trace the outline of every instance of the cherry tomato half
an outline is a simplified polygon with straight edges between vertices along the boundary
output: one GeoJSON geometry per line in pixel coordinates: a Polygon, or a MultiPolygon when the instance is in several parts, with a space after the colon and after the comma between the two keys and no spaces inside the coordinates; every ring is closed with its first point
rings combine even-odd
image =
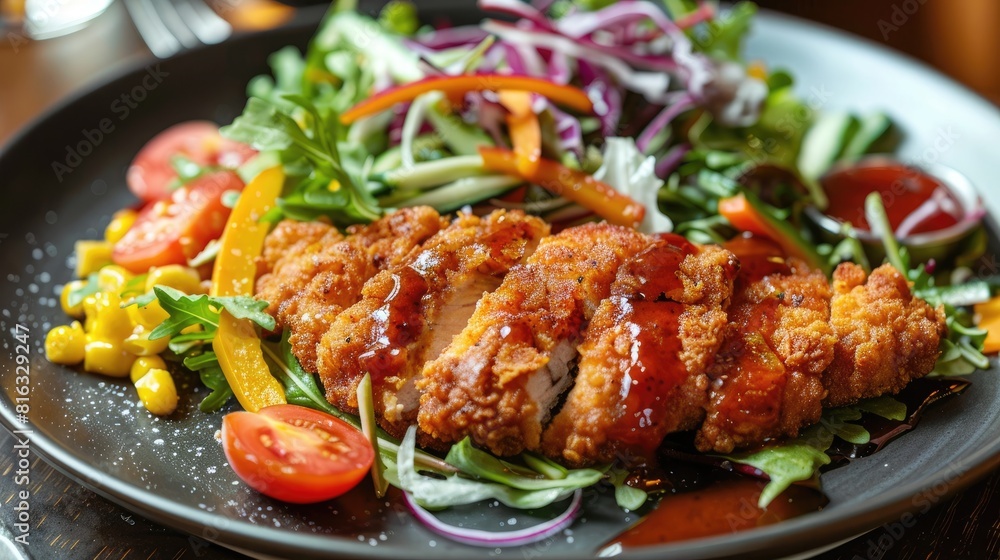
{"type": "Polygon", "coordinates": [[[257,153],[249,146],[223,138],[220,134],[218,126],[208,121],[190,121],[175,125],[161,132],[143,146],[129,167],[126,178],[130,190],[143,201],[149,202],[167,198],[177,176],[170,159],[176,155],[182,155],[201,166],[217,166],[233,169],[252,158],[257,153]]]}
{"type": "Polygon", "coordinates": [[[263,408],[257,413],[241,411],[228,414],[223,419],[221,432],[224,451],[229,463],[238,476],[252,488],[273,498],[292,503],[313,503],[337,497],[357,485],[368,473],[374,459],[374,449],[360,431],[343,421],[326,413],[295,405],[283,404],[263,408]]]}
{"type": "Polygon", "coordinates": [[[220,238],[231,210],[222,203],[223,194],[228,190],[241,191],[244,184],[233,171],[219,171],[202,176],[172,193],[169,198],[149,203],[141,210],[134,224],[114,246],[112,261],[135,273],[143,273],[153,266],[163,266],[169,264],[185,264],[204,249],[211,240],[220,238]]]}

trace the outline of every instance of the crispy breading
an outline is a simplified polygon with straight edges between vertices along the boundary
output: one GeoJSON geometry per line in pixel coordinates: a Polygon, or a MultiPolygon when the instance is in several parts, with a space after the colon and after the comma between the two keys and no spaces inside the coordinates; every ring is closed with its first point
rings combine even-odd
{"type": "Polygon", "coordinates": [[[905,277],[889,264],[882,265],[866,277],[863,269],[852,263],[843,263],[834,272],[831,323],[837,337],[834,360],[823,374],[823,383],[828,391],[824,406],[841,406],[855,402],[860,399],[898,392],[912,380],[922,377],[932,370],[938,357],[940,340],[947,334],[944,309],[936,309],[913,295],[905,277]]]}
{"type": "Polygon", "coordinates": [[[500,287],[480,300],[468,325],[438,358],[425,365],[418,387],[422,392],[419,420],[421,429],[444,442],[455,442],[469,435],[478,444],[501,456],[539,447],[542,429],[551,409],[572,380],[570,370],[581,331],[609,291],[621,262],[650,243],[647,237],[629,229],[603,223],[581,225],[544,239],[525,265],[510,270],[500,287]]]}
{"type": "MultiPolygon", "coordinates": [[[[418,207],[399,210],[365,226],[353,226],[344,238],[332,228],[313,243],[303,245],[294,241],[294,234],[283,244],[297,249],[274,261],[273,272],[258,279],[256,297],[267,301],[279,327],[291,329],[290,342],[294,353],[306,371],[316,371],[316,346],[339,313],[359,300],[364,283],[379,271],[403,260],[420,244],[438,232],[447,222],[431,207],[418,207]]],[[[313,229],[304,232],[314,234],[313,229]]]]}
{"type": "MultiPolygon", "coordinates": [[[[825,392],[820,375],[834,358],[835,335],[829,323],[831,290],[825,276],[820,271],[811,271],[805,263],[791,259],[774,271],[759,278],[741,273],[729,313],[725,342],[709,372],[712,384],[706,417],[694,441],[699,450],[729,453],[735,448],[757,445],[771,439],[796,436],[802,427],[815,423],[820,419],[825,392]]],[[[763,267],[750,265],[746,270],[758,270],[763,267]]]]}
{"type": "MultiPolygon", "coordinates": [[[[376,275],[363,287],[361,299],[338,316],[320,343],[317,364],[329,401],[344,410],[353,411],[357,409],[357,384],[366,372],[371,374],[376,413],[382,427],[401,438],[407,427],[416,422],[419,394],[413,383],[428,359],[437,357],[455,334],[465,328],[478,300],[486,293],[497,287],[508,270],[526,259],[549,230],[546,222],[518,211],[497,210],[482,218],[463,213],[449,226],[428,240],[402,262],[376,275]]],[[[423,436],[422,444],[434,443],[423,436]]]]}
{"type": "Polygon", "coordinates": [[[739,264],[729,251],[711,246],[697,248],[678,237],[664,237],[625,262],[611,288],[611,297],[602,302],[587,330],[580,348],[579,372],[564,405],[543,434],[542,449],[546,455],[575,467],[619,459],[631,464],[650,460],[666,433],[698,427],[707,398],[708,380],[704,372],[722,341],[726,320],[726,309],[739,264]]]}
{"type": "Polygon", "coordinates": [[[335,227],[322,222],[301,222],[293,220],[281,220],[265,239],[262,255],[257,261],[258,271],[255,297],[270,304],[266,311],[274,317],[278,323],[278,331],[284,326],[278,312],[280,305],[306,284],[311,277],[310,264],[312,260],[311,255],[342,240],[343,236],[335,227]]]}

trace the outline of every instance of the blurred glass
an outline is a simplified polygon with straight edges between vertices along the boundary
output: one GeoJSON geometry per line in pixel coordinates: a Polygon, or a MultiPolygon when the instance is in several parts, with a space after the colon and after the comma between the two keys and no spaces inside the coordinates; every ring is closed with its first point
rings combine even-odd
{"type": "Polygon", "coordinates": [[[44,39],[61,36],[80,29],[107,9],[114,0],[0,0],[0,18],[3,24],[3,29],[8,32],[18,32],[31,39],[44,39]]]}

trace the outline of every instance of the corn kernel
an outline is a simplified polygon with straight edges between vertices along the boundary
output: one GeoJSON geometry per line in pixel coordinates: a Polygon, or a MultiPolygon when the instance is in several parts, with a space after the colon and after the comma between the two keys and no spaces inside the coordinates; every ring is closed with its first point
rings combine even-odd
{"type": "Polygon", "coordinates": [[[136,388],[140,399],[148,411],[156,415],[168,415],[175,411],[178,401],[178,397],[175,383],[167,370],[158,368],[152,368],[135,383],[136,388]]]}
{"type": "Polygon", "coordinates": [[[108,265],[101,268],[97,274],[98,286],[101,291],[120,293],[124,287],[134,276],[131,272],[120,266],[116,265],[108,265]]]}
{"type": "Polygon", "coordinates": [[[137,358],[130,368],[130,378],[134,384],[149,371],[155,368],[160,369],[166,369],[166,363],[159,355],[153,355],[149,356],[144,356],[137,358]]]}
{"type": "Polygon", "coordinates": [[[92,336],[88,336],[84,351],[84,369],[89,372],[99,373],[114,377],[124,377],[129,375],[131,366],[135,360],[135,356],[124,349],[121,342],[97,338],[92,336]]]}
{"type": "Polygon", "coordinates": [[[149,337],[150,331],[138,326],[133,333],[123,341],[123,347],[128,351],[136,356],[145,357],[155,356],[163,352],[167,349],[170,338],[166,336],[151,340],[149,337]]]}
{"type": "Polygon", "coordinates": [[[130,209],[123,209],[114,214],[104,233],[105,240],[112,244],[118,242],[133,225],[137,217],[137,212],[130,209]]]}
{"type": "Polygon", "coordinates": [[[82,307],[85,315],[84,327],[85,332],[89,333],[93,331],[97,321],[97,294],[92,294],[85,297],[82,303],[82,307]]]}
{"type": "Polygon", "coordinates": [[[81,280],[75,280],[66,284],[63,288],[60,295],[60,304],[63,311],[68,315],[75,318],[82,318],[84,314],[83,304],[82,300],[71,306],[69,302],[69,297],[70,293],[80,290],[86,285],[86,282],[81,280]]]}
{"type": "Polygon", "coordinates": [[[126,307],[126,311],[130,319],[134,325],[142,326],[144,329],[152,330],[170,316],[161,306],[158,300],[154,300],[145,306],[140,306],[136,304],[126,307]]]}
{"type": "Polygon", "coordinates": [[[95,319],[92,326],[88,331],[98,338],[109,340],[122,341],[131,335],[135,327],[131,323],[127,311],[121,307],[121,299],[117,292],[99,292],[95,297],[95,319]]]}
{"type": "Polygon", "coordinates": [[[148,274],[145,287],[146,292],[152,290],[155,285],[164,285],[178,290],[187,294],[196,294],[203,293],[201,279],[197,271],[191,268],[178,265],[168,265],[164,266],[151,268],[148,274]]]}
{"type": "Polygon", "coordinates": [[[167,286],[179,290],[187,294],[202,294],[201,279],[197,270],[177,264],[169,264],[165,266],[158,266],[150,269],[149,274],[146,278],[146,292],[152,290],[154,285],[167,286]]]}
{"type": "Polygon", "coordinates": [[[98,241],[94,240],[80,240],[75,243],[76,265],[76,276],[83,278],[94,272],[98,271],[101,267],[112,262],[111,258],[113,247],[112,243],[102,240],[98,241]]]}
{"type": "Polygon", "coordinates": [[[45,339],[45,351],[46,357],[50,362],[67,365],[75,365],[84,360],[86,336],[80,323],[75,321],[70,325],[63,325],[55,327],[48,332],[45,339]]]}

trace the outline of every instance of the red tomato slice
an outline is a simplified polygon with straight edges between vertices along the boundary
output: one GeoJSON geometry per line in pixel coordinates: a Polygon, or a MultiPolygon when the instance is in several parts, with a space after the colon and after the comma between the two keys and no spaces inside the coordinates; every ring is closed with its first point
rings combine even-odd
{"type": "Polygon", "coordinates": [[[229,190],[241,191],[245,185],[233,171],[220,171],[202,176],[172,193],[169,198],[147,204],[141,211],[134,224],[114,246],[112,261],[136,273],[145,273],[150,267],[171,264],[185,264],[205,248],[211,240],[220,238],[231,210],[222,203],[223,193],[229,190]]]}
{"type": "Polygon", "coordinates": [[[257,413],[241,411],[224,416],[221,433],[224,451],[229,463],[238,476],[254,489],[273,498],[292,503],[313,503],[337,497],[357,485],[368,473],[374,459],[374,449],[360,431],[343,421],[326,413],[295,405],[283,404],[263,408],[257,413]]]}
{"type": "Polygon", "coordinates": [[[161,132],[143,146],[128,169],[126,178],[129,188],[137,197],[147,202],[163,199],[169,195],[177,175],[171,164],[171,158],[175,155],[183,155],[201,166],[219,166],[232,169],[251,159],[257,153],[251,147],[221,137],[217,124],[207,121],[191,121],[175,125],[161,132]]]}

